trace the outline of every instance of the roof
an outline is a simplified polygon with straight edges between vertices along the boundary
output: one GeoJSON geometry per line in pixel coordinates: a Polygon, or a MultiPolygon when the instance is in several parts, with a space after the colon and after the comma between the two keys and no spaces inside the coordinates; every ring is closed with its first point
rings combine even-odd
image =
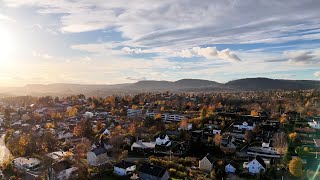
{"type": "Polygon", "coordinates": [[[212,165],[214,161],[214,158],[209,154],[208,154],[204,157],[207,158],[211,163],[212,165]]]}
{"type": "Polygon", "coordinates": [[[52,165],[52,169],[53,168],[55,172],[60,172],[66,169],[68,169],[72,167],[71,163],[67,161],[62,161],[55,163],[52,165]]]}
{"type": "Polygon", "coordinates": [[[264,161],[260,156],[256,156],[255,158],[265,169],[266,167],[266,165],[264,161]]]}
{"type": "Polygon", "coordinates": [[[320,147],[320,139],[314,139],[315,145],[316,147],[320,147]]]}
{"type": "Polygon", "coordinates": [[[154,142],[145,142],[137,141],[139,142],[134,142],[132,145],[132,147],[137,148],[143,148],[143,149],[147,148],[151,148],[151,149],[155,148],[156,143],[154,142]]]}
{"type": "Polygon", "coordinates": [[[239,167],[238,166],[234,161],[230,160],[231,161],[227,161],[225,165],[226,165],[226,166],[230,164],[231,165],[235,168],[239,167]]]}
{"type": "Polygon", "coordinates": [[[167,170],[164,168],[160,166],[152,165],[147,163],[143,163],[143,164],[139,169],[138,171],[142,173],[148,174],[156,177],[163,177],[163,176],[167,170]]]}
{"type": "Polygon", "coordinates": [[[98,156],[107,152],[107,150],[103,147],[100,146],[100,147],[95,148],[91,150],[91,151],[95,153],[96,156],[98,156]]]}
{"type": "Polygon", "coordinates": [[[116,167],[122,168],[125,169],[127,168],[136,165],[133,163],[129,162],[122,160],[122,161],[114,165],[116,167]]]}

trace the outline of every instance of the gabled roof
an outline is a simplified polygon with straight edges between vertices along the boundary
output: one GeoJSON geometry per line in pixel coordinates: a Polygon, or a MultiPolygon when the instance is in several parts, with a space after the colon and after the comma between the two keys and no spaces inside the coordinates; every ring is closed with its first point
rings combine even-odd
{"type": "Polygon", "coordinates": [[[237,169],[238,167],[238,166],[234,161],[230,160],[231,161],[228,161],[224,164],[227,166],[229,164],[233,166],[233,167],[237,169]]]}
{"type": "Polygon", "coordinates": [[[138,171],[142,173],[148,174],[156,177],[163,177],[164,173],[165,175],[166,169],[164,168],[159,166],[153,165],[146,163],[144,163],[139,169],[138,171]]]}
{"type": "Polygon", "coordinates": [[[256,156],[255,158],[265,169],[266,167],[266,165],[264,161],[260,156],[256,156]]]}
{"type": "Polygon", "coordinates": [[[120,168],[125,169],[129,167],[136,165],[133,163],[122,160],[122,161],[114,165],[114,167],[119,167],[120,168]]]}
{"type": "Polygon", "coordinates": [[[95,148],[91,150],[91,151],[95,153],[96,156],[98,156],[107,152],[107,150],[103,147],[100,146],[100,147],[95,148]]]}
{"type": "Polygon", "coordinates": [[[207,158],[210,162],[212,165],[214,162],[214,158],[209,154],[208,154],[204,157],[207,158]]]}

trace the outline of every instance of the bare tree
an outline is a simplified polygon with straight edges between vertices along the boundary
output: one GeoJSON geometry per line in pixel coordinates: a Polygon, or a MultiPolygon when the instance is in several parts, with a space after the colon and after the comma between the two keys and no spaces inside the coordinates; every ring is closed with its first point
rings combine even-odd
{"type": "Polygon", "coordinates": [[[275,148],[279,154],[285,154],[287,152],[288,146],[288,140],[287,135],[283,132],[279,133],[275,133],[273,137],[274,145],[275,148]]]}

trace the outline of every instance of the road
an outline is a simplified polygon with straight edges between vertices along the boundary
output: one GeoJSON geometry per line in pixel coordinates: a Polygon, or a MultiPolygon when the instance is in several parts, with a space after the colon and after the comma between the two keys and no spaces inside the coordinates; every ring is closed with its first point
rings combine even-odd
{"type": "Polygon", "coordinates": [[[0,139],[0,164],[1,164],[10,158],[11,154],[9,150],[5,145],[4,138],[5,140],[5,134],[3,134],[0,139]]]}

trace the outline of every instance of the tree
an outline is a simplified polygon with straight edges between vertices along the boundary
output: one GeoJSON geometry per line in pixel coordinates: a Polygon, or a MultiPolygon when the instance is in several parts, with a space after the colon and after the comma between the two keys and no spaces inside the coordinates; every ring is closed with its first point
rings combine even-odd
{"type": "Polygon", "coordinates": [[[292,159],[289,163],[289,171],[293,176],[297,177],[301,177],[303,175],[302,164],[302,160],[300,158],[296,157],[292,159]]]}
{"type": "Polygon", "coordinates": [[[283,132],[279,133],[275,133],[273,137],[274,145],[274,146],[276,150],[279,154],[283,154],[287,152],[288,146],[287,137],[285,133],[283,132]]]}
{"type": "Polygon", "coordinates": [[[180,126],[183,130],[187,130],[188,126],[188,119],[182,119],[180,123],[180,126]]]}
{"type": "Polygon", "coordinates": [[[222,140],[222,136],[220,134],[216,134],[214,138],[214,142],[216,146],[219,146],[221,144],[222,140]]]}
{"type": "Polygon", "coordinates": [[[260,114],[255,110],[251,110],[251,114],[250,112],[251,116],[258,116],[260,114]]]}
{"type": "Polygon", "coordinates": [[[289,134],[289,138],[292,142],[296,141],[296,140],[298,136],[299,135],[295,132],[289,134]]]}
{"type": "Polygon", "coordinates": [[[252,131],[247,131],[249,130],[245,131],[244,139],[249,143],[251,142],[252,138],[252,131]]]}
{"type": "Polygon", "coordinates": [[[201,109],[200,116],[202,119],[206,117],[207,113],[207,107],[205,106],[201,109]]]}

